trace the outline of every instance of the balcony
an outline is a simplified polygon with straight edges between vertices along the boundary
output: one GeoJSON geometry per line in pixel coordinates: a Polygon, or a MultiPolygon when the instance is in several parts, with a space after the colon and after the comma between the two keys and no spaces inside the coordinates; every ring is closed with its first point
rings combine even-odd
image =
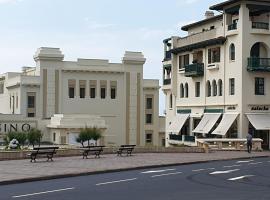
{"type": "Polygon", "coordinates": [[[255,29],[260,29],[269,30],[269,23],[259,22],[252,22],[252,28],[255,29]]]}
{"type": "Polygon", "coordinates": [[[204,74],[204,64],[202,63],[193,63],[195,64],[186,65],[185,68],[185,76],[188,77],[196,77],[203,76],[204,74]]]}
{"type": "Polygon", "coordinates": [[[163,81],[163,85],[170,85],[171,83],[171,79],[164,79],[163,81]]]}
{"type": "Polygon", "coordinates": [[[261,58],[252,57],[248,58],[248,63],[247,70],[253,72],[251,71],[266,72],[270,72],[270,58],[261,58]]]}
{"type": "Polygon", "coordinates": [[[233,23],[233,24],[228,25],[228,31],[235,30],[237,30],[237,23],[233,23]]]}
{"type": "Polygon", "coordinates": [[[163,61],[167,61],[171,60],[171,52],[169,51],[165,51],[165,56],[163,61]]]}

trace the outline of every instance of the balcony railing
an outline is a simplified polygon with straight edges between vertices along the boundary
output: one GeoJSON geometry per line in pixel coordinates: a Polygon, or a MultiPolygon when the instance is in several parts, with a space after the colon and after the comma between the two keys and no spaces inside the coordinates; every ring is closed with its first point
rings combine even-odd
{"type": "Polygon", "coordinates": [[[259,22],[252,22],[252,28],[255,29],[262,29],[269,30],[269,23],[259,22]]]}
{"type": "Polygon", "coordinates": [[[270,58],[261,58],[251,57],[249,58],[248,59],[248,63],[247,70],[250,71],[255,71],[270,72],[270,58]]]}
{"type": "Polygon", "coordinates": [[[172,60],[171,59],[171,52],[170,51],[166,51],[165,54],[164,61],[172,60]]]}
{"type": "Polygon", "coordinates": [[[237,23],[233,23],[233,24],[228,25],[228,31],[235,30],[237,29],[237,23]]]}
{"type": "Polygon", "coordinates": [[[169,137],[170,140],[173,140],[182,141],[182,135],[170,134],[169,137]]]}
{"type": "Polygon", "coordinates": [[[164,85],[170,85],[171,83],[171,79],[164,79],[163,84],[164,85]]]}
{"type": "Polygon", "coordinates": [[[195,64],[186,65],[185,68],[185,76],[188,77],[194,77],[203,76],[204,74],[204,64],[202,63],[193,63],[195,64]]]}

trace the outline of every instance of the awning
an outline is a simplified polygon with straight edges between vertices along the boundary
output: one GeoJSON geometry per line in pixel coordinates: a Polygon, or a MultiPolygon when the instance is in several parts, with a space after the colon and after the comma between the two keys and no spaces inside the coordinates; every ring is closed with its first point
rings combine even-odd
{"type": "Polygon", "coordinates": [[[185,123],[188,118],[190,114],[178,114],[173,120],[171,124],[170,124],[168,128],[168,132],[171,132],[178,133],[181,129],[185,123]]]}
{"type": "Polygon", "coordinates": [[[248,119],[252,125],[253,125],[256,130],[270,130],[270,114],[255,114],[251,113],[253,114],[246,114],[248,119]]]}
{"type": "Polygon", "coordinates": [[[220,135],[225,135],[233,123],[236,119],[239,114],[240,113],[224,113],[221,121],[218,126],[211,134],[220,135]]]}
{"type": "Polygon", "coordinates": [[[210,131],[213,127],[219,118],[221,114],[222,113],[205,113],[202,119],[198,125],[192,132],[196,133],[200,133],[205,134],[209,133],[210,131]]]}

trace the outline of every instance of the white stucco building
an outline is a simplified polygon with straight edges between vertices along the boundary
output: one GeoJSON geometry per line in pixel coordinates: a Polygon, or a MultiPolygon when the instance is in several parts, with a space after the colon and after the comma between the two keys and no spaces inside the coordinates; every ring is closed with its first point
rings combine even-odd
{"type": "Polygon", "coordinates": [[[229,0],[210,7],[210,10],[221,12],[216,17],[212,11],[206,11],[205,19],[182,27],[182,30],[187,31],[187,37],[172,37],[164,40],[163,83],[162,89],[166,96],[166,145],[170,146],[170,142],[172,138],[169,134],[179,135],[183,134],[204,137],[245,138],[249,130],[254,133],[254,137],[258,137],[263,139],[262,147],[269,150],[270,110],[270,32],[269,28],[270,18],[270,2],[263,0],[229,0]]]}
{"type": "Polygon", "coordinates": [[[159,118],[159,84],[158,80],[147,80],[143,79],[143,66],[146,60],[141,52],[126,52],[121,63],[111,63],[107,60],[95,59],[79,59],[76,61],[64,61],[64,56],[59,48],[50,48],[42,47],[37,50],[34,56],[36,67],[24,67],[21,73],[8,72],[0,76],[0,133],[2,137],[9,131],[19,130],[27,130],[31,127],[35,127],[41,129],[44,134],[43,140],[52,142],[58,144],[76,144],[75,139],[79,132],[80,128],[97,126],[103,130],[102,137],[100,144],[108,145],[135,144],[139,146],[151,145],[160,146],[165,144],[164,132],[160,132],[160,125],[164,119],[159,118]]]}

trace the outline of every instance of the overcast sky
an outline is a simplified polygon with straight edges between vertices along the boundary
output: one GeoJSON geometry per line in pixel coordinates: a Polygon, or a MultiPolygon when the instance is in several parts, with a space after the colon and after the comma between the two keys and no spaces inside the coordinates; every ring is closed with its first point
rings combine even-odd
{"type": "MultiPolygon", "coordinates": [[[[204,12],[212,5],[223,1],[221,0],[0,0],[0,73],[11,71],[20,71],[22,66],[35,66],[33,59],[33,55],[38,47],[44,46],[49,47],[60,47],[65,56],[65,60],[75,60],[78,58],[95,58],[108,59],[112,62],[120,62],[125,50],[134,51],[142,51],[147,59],[144,69],[144,78],[149,79],[162,79],[162,69],[163,49],[162,40],[171,36],[183,36],[186,34],[180,30],[181,26],[204,18],[204,12]]],[[[164,107],[164,100],[162,91],[160,91],[160,113],[163,113],[164,107]]]]}

